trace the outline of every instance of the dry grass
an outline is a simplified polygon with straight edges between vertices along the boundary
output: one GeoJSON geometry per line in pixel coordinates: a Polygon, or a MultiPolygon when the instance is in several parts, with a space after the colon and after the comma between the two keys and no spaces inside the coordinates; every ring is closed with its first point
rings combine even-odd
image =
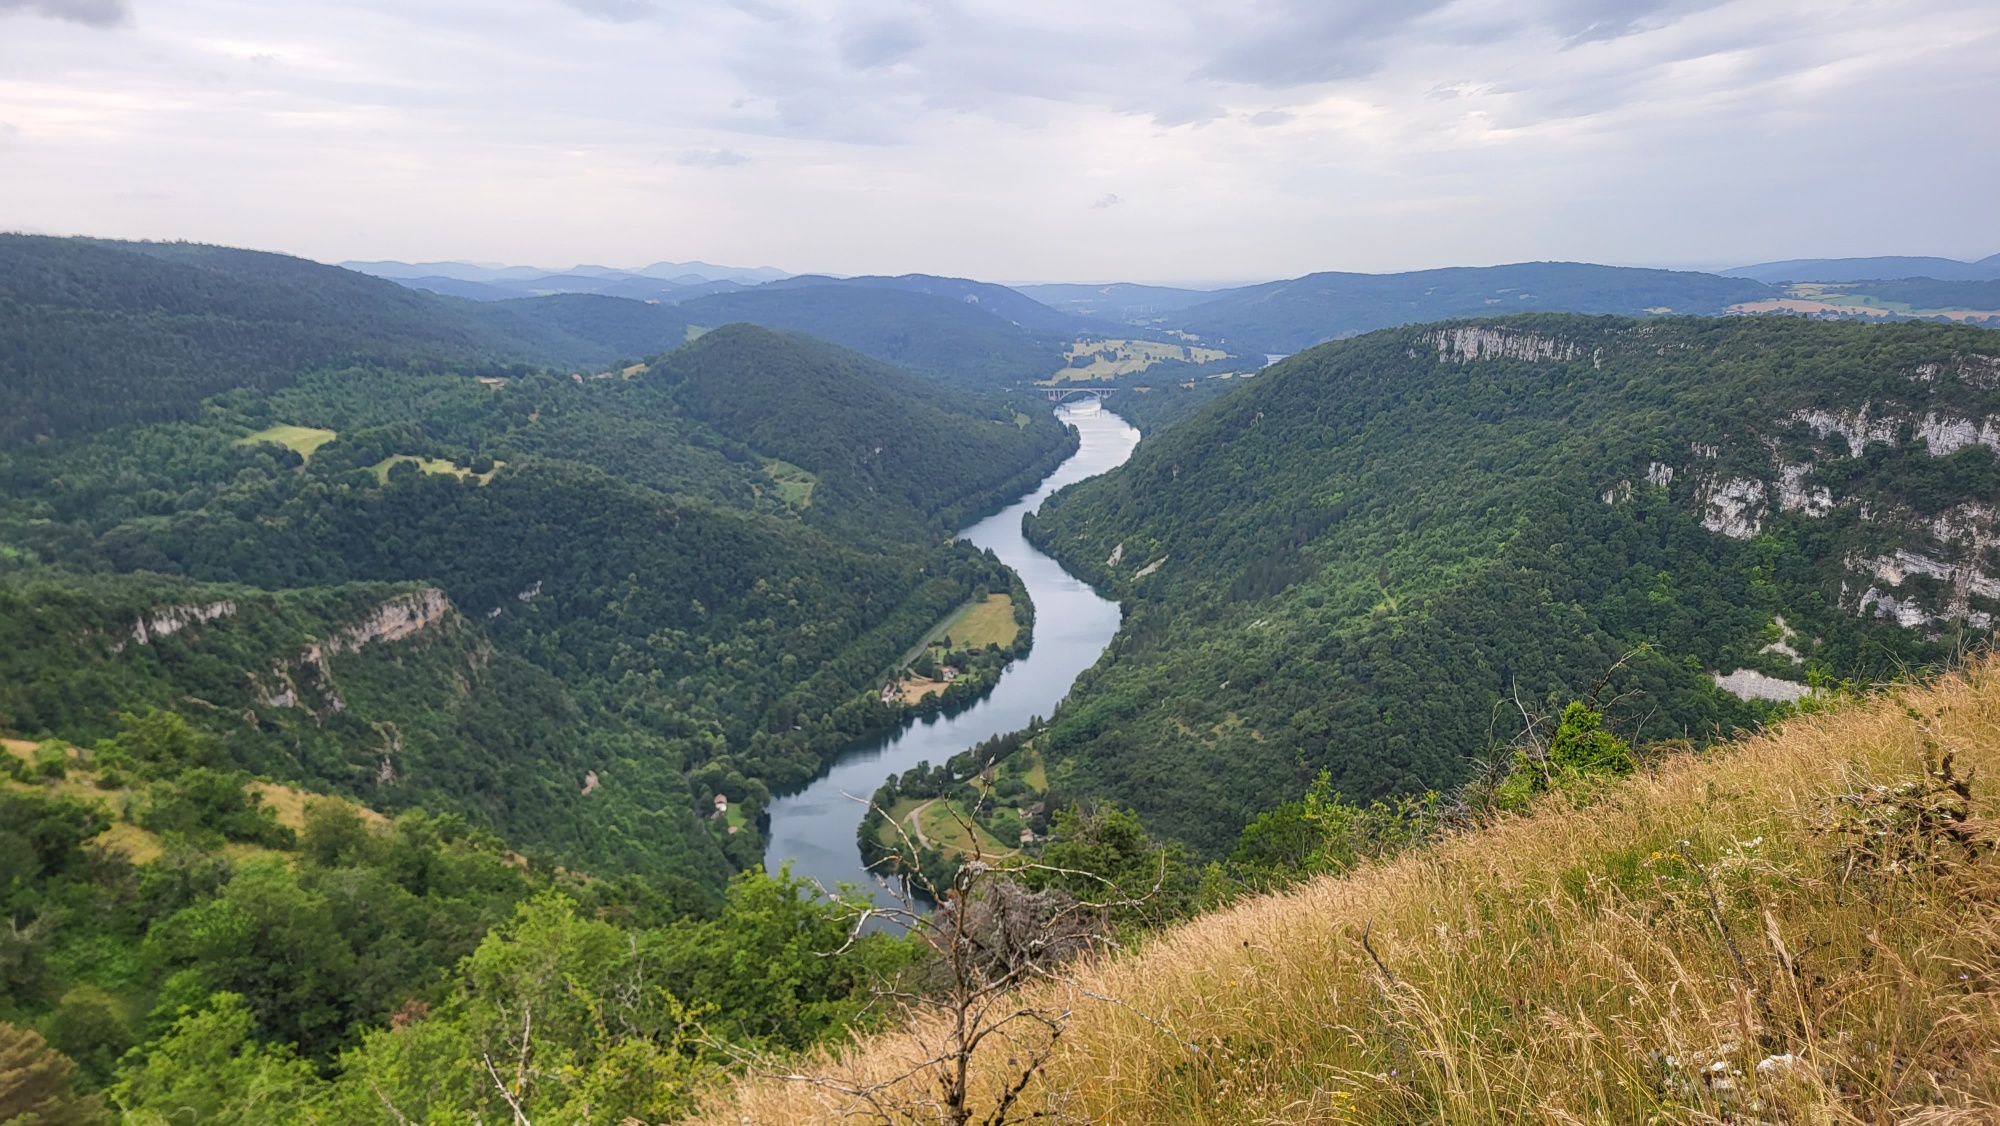
{"type": "MultiPolygon", "coordinates": [[[[1083,967],[1051,1000],[1075,1010],[1058,1052],[1031,1092],[1047,1121],[1105,1123],[1966,1123],[2000,1121],[2000,859],[1965,849],[1884,869],[1842,858],[1842,837],[1822,830],[1842,795],[1924,776],[1927,755],[1955,751],[1960,771],[1977,769],[1970,830],[1987,835],[2000,767],[2000,667],[1986,663],[1925,688],[1901,688],[1704,756],[1677,757],[1576,807],[1560,803],[1385,863],[1203,917],[1126,956],[1083,967]]],[[[873,1120],[827,1088],[755,1077],[717,1095],[702,1120],[715,1126],[873,1120]]],[[[910,1036],[890,1033],[813,1064],[822,1074],[881,1080],[917,1061],[910,1036]]],[[[1006,1075],[1007,1048],[996,1044],[979,1061],[987,1090],[1006,1075]]]]}
{"type": "MultiPolygon", "coordinates": [[[[126,856],[133,864],[145,864],[164,852],[159,836],[119,816],[119,811],[134,805],[140,797],[129,785],[106,791],[98,785],[99,773],[87,767],[77,747],[67,747],[71,761],[66,775],[63,779],[42,779],[29,783],[0,781],[0,788],[60,799],[69,799],[100,807],[113,817],[110,827],[90,842],[126,856]]],[[[304,830],[304,808],[310,802],[329,801],[348,806],[369,826],[380,828],[389,820],[377,811],[344,798],[323,796],[278,783],[252,780],[247,789],[273,810],[279,823],[297,832],[304,830]]],[[[26,740],[0,739],[0,749],[32,764],[38,744],[26,740]]],[[[273,853],[269,848],[241,843],[226,844],[224,851],[234,859],[273,853]]]]}

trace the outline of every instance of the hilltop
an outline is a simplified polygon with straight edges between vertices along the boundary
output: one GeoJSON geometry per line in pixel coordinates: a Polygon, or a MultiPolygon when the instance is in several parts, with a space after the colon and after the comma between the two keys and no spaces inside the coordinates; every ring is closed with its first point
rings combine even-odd
{"type": "Polygon", "coordinates": [[[1128,609],[1122,633],[1054,718],[1043,752],[1068,763],[1076,789],[1135,807],[1150,827],[1216,856],[1233,842],[1235,829],[1330,770],[1335,789],[1357,799],[1456,785],[1522,726],[1522,714],[1601,694],[1618,729],[1640,740],[1710,739],[1756,720],[1812,677],[1872,680],[1936,661],[1988,635],[2000,592],[1985,546],[1995,542],[1995,419],[2000,419],[2000,342],[1983,329],[1913,324],[1869,326],[1771,318],[1634,320],[1543,315],[1386,330],[1298,354],[1152,440],[1122,469],[1058,494],[1031,523],[1029,532],[1074,571],[1120,594],[1128,609]]]}
{"type": "MultiPolygon", "coordinates": [[[[1992,907],[2000,887],[1991,778],[2000,767],[2000,670],[1984,661],[1958,676],[1787,721],[1776,731],[1702,754],[1675,753],[1628,779],[1447,837],[1389,860],[1239,903],[1166,932],[1130,953],[1059,967],[1046,985],[992,1003],[995,1014],[1030,1009],[1052,1017],[1062,1034],[1007,1122],[1043,1113],[1099,1123],[1148,1124],[1810,1121],[1986,1122],[2000,1101],[2000,952],[1992,907]]],[[[870,1109],[933,1106],[949,1075],[924,1065],[926,1039],[892,1032],[784,1065],[813,1083],[754,1077],[714,1096],[699,1123],[831,1123],[870,1109]],[[868,1088],[869,1104],[840,1089],[868,1088]]],[[[973,1109],[986,1115],[1047,1030],[1025,1019],[1013,1037],[991,1039],[972,1058],[973,1109]]]]}

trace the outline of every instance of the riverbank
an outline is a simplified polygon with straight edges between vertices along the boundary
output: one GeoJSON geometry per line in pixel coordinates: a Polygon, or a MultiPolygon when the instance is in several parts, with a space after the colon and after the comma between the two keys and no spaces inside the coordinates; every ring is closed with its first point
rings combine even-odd
{"type": "Polygon", "coordinates": [[[921,762],[940,764],[986,740],[1026,728],[1033,720],[1051,713],[1079,674],[1096,662],[1120,625],[1120,610],[1027,542],[1021,531],[1022,518],[1054,491],[1121,465],[1137,445],[1139,432],[1117,415],[1093,407],[1058,412],[1078,434],[1078,449],[1030,493],[960,533],[975,546],[990,550],[1017,575],[1036,610],[1032,649],[1001,671],[990,691],[961,710],[918,718],[859,742],[837,756],[829,769],[802,790],[775,798],[770,805],[767,865],[774,872],[786,867],[829,888],[842,883],[865,885],[876,877],[864,868],[856,841],[868,798],[890,774],[899,776],[921,762]]]}

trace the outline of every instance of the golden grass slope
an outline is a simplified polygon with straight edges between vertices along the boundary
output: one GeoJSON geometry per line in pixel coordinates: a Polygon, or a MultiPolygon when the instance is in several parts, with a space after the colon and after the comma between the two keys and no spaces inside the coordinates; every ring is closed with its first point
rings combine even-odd
{"type": "MultiPolygon", "coordinates": [[[[2000,1121],[2000,858],[1946,842],[1934,858],[1880,866],[1841,852],[1856,839],[1827,829],[1923,771],[1944,750],[1978,773],[1965,832],[1988,839],[2000,784],[2000,669],[1985,661],[1928,687],[1900,687],[1703,756],[1677,756],[1576,806],[1554,798],[1537,811],[1338,878],[1326,878],[1198,919],[1123,957],[1075,968],[1070,982],[1047,987],[1075,1013],[1046,1072],[1028,1090],[1042,1121],[1089,1123],[1967,1123],[2000,1121]]],[[[796,1082],[752,1078],[718,1095],[702,1121],[718,1125],[839,1122],[861,1110],[846,1096],[796,1082]]],[[[888,1079],[920,1063],[907,1036],[891,1033],[806,1065],[848,1079],[888,1079]]],[[[984,1090],[1006,1076],[1010,1049],[996,1037],[975,1061],[984,1090]]]]}

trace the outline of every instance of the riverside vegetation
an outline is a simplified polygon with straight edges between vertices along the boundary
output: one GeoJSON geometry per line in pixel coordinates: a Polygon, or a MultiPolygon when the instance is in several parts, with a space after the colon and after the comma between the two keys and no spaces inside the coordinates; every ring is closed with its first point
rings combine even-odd
{"type": "MultiPolygon", "coordinates": [[[[690,336],[683,312],[609,299],[456,304],[274,256],[196,247],[9,238],[0,473],[0,897],[0,1117],[53,1122],[649,1122],[713,1114],[790,1123],[857,1096],[884,1117],[1250,1120],[1488,1120],[1556,1077],[1604,1071],[1566,1114],[1732,1115],[1822,1104],[1858,1118],[1991,1101],[1980,1045],[1986,794],[1967,782],[1991,674],[1899,693],[1914,715],[1820,691],[1778,739],[1698,755],[1718,733],[1795,710],[1723,694],[1710,673],[1742,669],[1797,691],[1945,661],[1990,624],[1995,359],[1969,329],[1551,317],[1397,330],[1315,350],[1241,384],[1207,379],[1156,406],[1173,425],[1123,470],[1059,496],[1033,534],[1129,605],[1120,641],[1052,720],[893,780],[864,839],[932,889],[942,909],[910,939],[856,932],[864,907],[761,872],[760,807],[857,735],[903,714],[878,689],[922,637],[1003,589],[1028,626],[1016,578],[948,532],[1031,484],[1075,447],[1032,390],[994,389],[1042,338],[970,303],[1009,299],[975,283],[913,278],[806,284],[761,308],[840,322],[923,377],[805,337],[737,324],[690,336]],[[1958,961],[1960,994],[1914,955],[1924,941],[1958,961]],[[1586,993],[1577,964],[1608,979],[1679,985],[1586,993]],[[1893,991],[1894,1028],[1856,1023],[1893,991]],[[1457,1048],[1468,1028],[1521,1050],[1457,1048]],[[904,824],[951,840],[907,849],[904,824]]],[[[989,680],[1009,653],[956,640],[918,654],[989,680]]]]}

